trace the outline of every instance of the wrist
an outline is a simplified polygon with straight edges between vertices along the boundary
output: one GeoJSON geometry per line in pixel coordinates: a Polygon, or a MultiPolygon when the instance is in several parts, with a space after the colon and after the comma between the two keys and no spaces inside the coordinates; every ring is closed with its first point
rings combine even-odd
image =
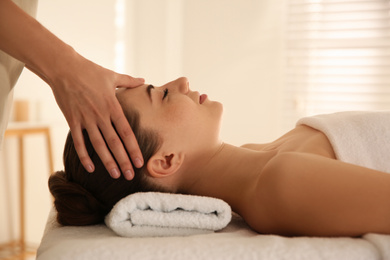
{"type": "Polygon", "coordinates": [[[46,60],[48,61],[42,63],[42,71],[44,74],[51,88],[55,82],[62,78],[66,77],[70,70],[77,67],[76,62],[81,56],[70,46],[65,44],[60,48],[54,50],[50,56],[51,60],[46,60]]]}
{"type": "Polygon", "coordinates": [[[84,58],[79,54],[70,46],[62,42],[44,53],[44,55],[39,58],[37,58],[32,71],[46,81],[51,88],[63,84],[58,84],[61,80],[67,79],[70,73],[76,73],[80,67],[81,62],[84,58]]]}

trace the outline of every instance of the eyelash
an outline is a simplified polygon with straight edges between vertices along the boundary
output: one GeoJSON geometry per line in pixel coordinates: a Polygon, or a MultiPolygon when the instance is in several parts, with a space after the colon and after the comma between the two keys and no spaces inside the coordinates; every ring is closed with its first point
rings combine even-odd
{"type": "Polygon", "coordinates": [[[163,101],[168,94],[168,89],[164,89],[164,93],[163,91],[164,95],[163,93],[163,99],[162,97],[163,101]]]}

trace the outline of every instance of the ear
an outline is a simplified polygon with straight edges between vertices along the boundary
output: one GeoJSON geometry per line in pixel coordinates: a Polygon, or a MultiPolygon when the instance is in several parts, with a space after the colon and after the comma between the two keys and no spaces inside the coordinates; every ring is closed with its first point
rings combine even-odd
{"type": "Polygon", "coordinates": [[[150,175],[153,177],[157,178],[166,177],[176,173],[181,166],[184,160],[184,156],[185,155],[181,154],[172,153],[168,155],[157,154],[153,155],[149,160],[147,164],[147,169],[150,175]]]}

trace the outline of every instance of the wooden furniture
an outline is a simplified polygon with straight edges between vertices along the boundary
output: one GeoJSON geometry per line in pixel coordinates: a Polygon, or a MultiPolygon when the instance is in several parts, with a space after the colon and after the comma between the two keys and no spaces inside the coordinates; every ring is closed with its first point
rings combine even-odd
{"type": "Polygon", "coordinates": [[[24,158],[25,154],[24,147],[25,149],[24,138],[28,135],[37,135],[39,134],[44,136],[46,140],[46,145],[49,167],[49,173],[55,172],[54,171],[52,152],[52,147],[50,135],[50,129],[48,125],[44,124],[24,122],[15,122],[9,124],[4,136],[4,138],[8,138],[12,137],[17,138],[18,142],[19,180],[19,203],[20,215],[19,219],[20,229],[19,240],[8,243],[5,245],[0,245],[0,251],[5,252],[10,255],[4,259],[23,259],[28,256],[35,255],[35,250],[27,249],[25,238],[25,175],[24,158]]]}

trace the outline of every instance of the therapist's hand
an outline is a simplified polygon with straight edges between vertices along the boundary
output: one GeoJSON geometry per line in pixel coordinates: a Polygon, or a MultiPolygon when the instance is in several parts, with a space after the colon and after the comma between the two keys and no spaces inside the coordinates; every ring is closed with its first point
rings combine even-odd
{"type": "Polygon", "coordinates": [[[81,162],[87,171],[93,172],[95,167],[87,152],[84,142],[82,131],[86,129],[93,146],[107,170],[113,178],[118,178],[122,172],[126,179],[131,180],[134,176],[134,171],[128,155],[129,154],[133,164],[138,168],[143,166],[143,158],[136,139],[130,126],[115,95],[115,89],[118,87],[133,88],[143,84],[145,80],[138,78],[134,78],[127,75],[119,74],[104,68],[90,61],[75,53],[75,57],[59,65],[58,74],[50,80],[45,79],[52,89],[58,104],[68,122],[71,132],[75,147],[81,162]]]}
{"type": "Polygon", "coordinates": [[[119,103],[115,97],[115,87],[135,87],[144,83],[143,79],[136,79],[126,75],[122,75],[106,69],[86,59],[80,55],[70,46],[63,42],[32,17],[26,13],[10,0],[0,0],[0,49],[24,63],[32,71],[49,84],[52,89],[58,104],[64,115],[70,127],[76,150],[84,167],[90,172],[94,171],[94,166],[86,150],[82,133],[85,128],[97,153],[112,177],[118,178],[121,170],[126,179],[133,179],[134,173],[128,154],[136,167],[141,167],[143,163],[142,155],[133,133],[119,103]]]}

